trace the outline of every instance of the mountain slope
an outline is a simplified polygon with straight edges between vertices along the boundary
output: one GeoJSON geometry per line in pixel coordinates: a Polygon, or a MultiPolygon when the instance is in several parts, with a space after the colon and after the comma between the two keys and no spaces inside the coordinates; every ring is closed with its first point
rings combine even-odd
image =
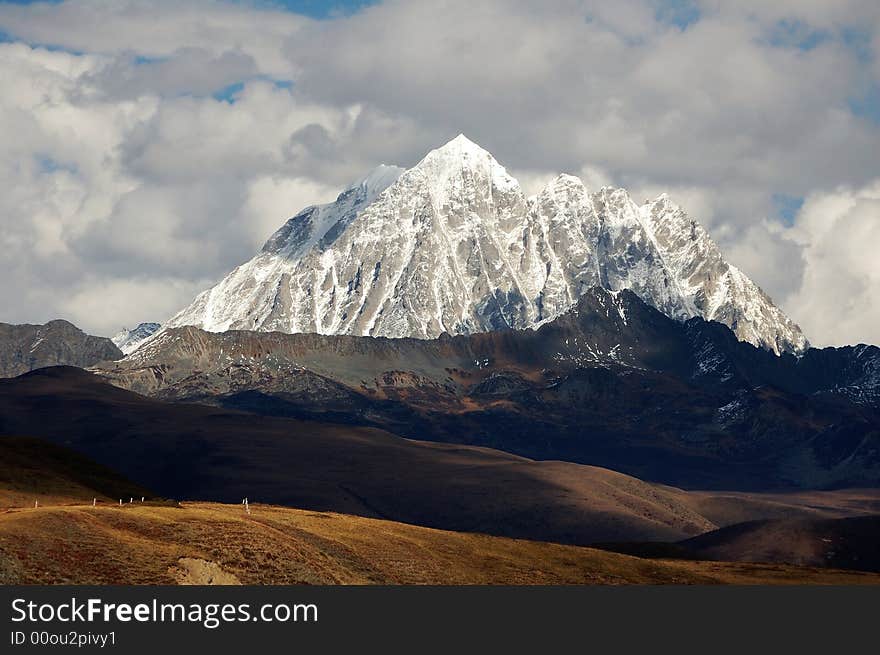
{"type": "Polygon", "coordinates": [[[718,248],[701,225],[664,195],[640,207],[640,214],[673,278],[681,291],[688,314],[719,322],[731,328],[739,339],[768,349],[777,353],[789,351],[797,353],[807,348],[808,344],[797,326],[773,303],[769,296],[740,270],[726,262],[718,248]]]}
{"type": "Polygon", "coordinates": [[[69,322],[62,320],[54,320],[42,325],[15,325],[0,323],[0,377],[13,377],[41,367],[64,365],[84,367],[90,366],[102,361],[121,359],[123,354],[110,339],[88,335],[69,322]]]}
{"type": "Polygon", "coordinates": [[[253,503],[249,514],[238,504],[153,502],[116,505],[117,496],[150,495],[112,471],[68,449],[34,439],[0,436],[0,584],[201,584],[382,583],[407,584],[544,583],[614,584],[631,583],[877,583],[871,576],[802,569],[785,565],[734,566],[712,562],[652,562],[586,548],[492,537],[472,532],[540,536],[577,545],[591,538],[674,539],[726,525],[732,517],[765,518],[783,515],[809,520],[853,516],[878,507],[880,496],[871,490],[797,495],[696,494],[646,483],[611,471],[556,462],[537,463],[484,449],[439,447],[391,438],[378,432],[264,419],[257,425],[251,416],[202,408],[163,405],[104,385],[76,369],[52,368],[0,383],[0,417],[6,422],[25,421],[51,438],[171,488],[203,494],[248,494],[251,499],[296,498],[307,510],[253,503]],[[471,534],[430,529],[410,524],[460,526],[471,534]],[[362,517],[317,511],[344,507],[362,517]],[[53,402],[52,412],[32,411],[53,402]]]}
{"type": "Polygon", "coordinates": [[[691,498],[684,492],[651,484],[609,470],[560,462],[537,462],[490,449],[412,441],[381,430],[319,422],[267,417],[209,407],[158,402],[108,385],[95,376],[76,369],[62,367],[39,370],[15,379],[0,380],[0,434],[30,434],[70,448],[166,497],[238,502],[243,498],[310,509],[344,512],[447,529],[580,544],[603,540],[677,539],[703,532],[716,526],[690,507],[691,498]]]}
{"type": "Polygon", "coordinates": [[[231,329],[424,338],[535,326],[564,312],[586,291],[596,285],[615,291],[628,288],[662,312],[679,320],[699,316],[727,323],[740,338],[770,350],[800,352],[808,343],[798,329],[751,280],[726,262],[704,230],[664,196],[639,208],[623,189],[604,188],[591,194],[577,177],[560,175],[534,198],[526,199],[518,183],[490,154],[461,135],[429,154],[410,170],[383,168],[339,196],[335,203],[305,209],[275,233],[255,258],[239,267],[170,320],[165,327],[196,326],[213,332],[231,329]]]}
{"type": "Polygon", "coordinates": [[[360,212],[397,179],[401,172],[398,167],[380,166],[365,178],[341,193],[335,202],[306,208],[289,220],[269,239],[256,257],[235,269],[216,286],[200,294],[191,305],[165,323],[165,328],[186,325],[197,325],[211,331],[223,331],[229,329],[300,331],[317,331],[317,329],[293,329],[299,325],[308,326],[309,318],[293,303],[291,277],[294,263],[311,251],[321,248],[324,243],[331,242],[353,221],[360,212]]]}
{"type": "Polygon", "coordinates": [[[628,291],[616,293],[597,287],[583,294],[574,308],[536,330],[504,330],[430,340],[371,338],[331,335],[242,332],[210,333],[190,327],[169,329],[124,360],[95,371],[117,386],[165,399],[201,402],[260,413],[381,427],[402,436],[487,446],[537,459],[560,459],[604,466],[636,476],[692,488],[757,489],[875,484],[880,478],[880,398],[876,395],[880,349],[873,347],[809,350],[802,357],[780,356],[742,342],[724,325],[695,318],[683,323],[670,319],[628,291]]]}
{"type": "Polygon", "coordinates": [[[753,565],[681,561],[653,561],[587,548],[437,530],[389,521],[253,504],[250,516],[240,506],[188,502],[179,507],[140,506],[39,508],[0,515],[0,584],[276,584],[616,584],[880,584],[880,575],[812,569],[782,565],[753,565]]]}
{"type": "Polygon", "coordinates": [[[35,500],[42,506],[53,504],[90,504],[94,498],[104,502],[115,502],[121,498],[144,497],[151,498],[153,493],[68,448],[53,444],[41,439],[7,436],[0,436],[0,508],[32,507],[35,500]]]}
{"type": "Polygon", "coordinates": [[[831,519],[795,518],[747,522],[729,526],[680,542],[679,546],[692,558],[746,562],[782,562],[799,565],[880,572],[880,515],[831,519]]]}
{"type": "Polygon", "coordinates": [[[131,330],[124,328],[110,339],[125,355],[129,354],[137,349],[143,341],[147,339],[160,329],[160,324],[150,322],[139,324],[137,327],[131,330]]]}

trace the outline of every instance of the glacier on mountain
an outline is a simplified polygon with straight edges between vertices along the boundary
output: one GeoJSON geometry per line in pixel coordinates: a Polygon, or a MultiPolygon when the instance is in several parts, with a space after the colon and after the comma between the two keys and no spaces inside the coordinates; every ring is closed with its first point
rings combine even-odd
{"type": "Polygon", "coordinates": [[[147,322],[139,324],[136,328],[130,330],[125,327],[110,339],[123,353],[127,355],[133,352],[147,339],[157,332],[161,327],[159,323],[147,322]]]}
{"type": "Polygon", "coordinates": [[[303,209],[271,236],[259,254],[236,269],[167,322],[164,327],[191,325],[215,332],[231,329],[426,338],[499,329],[534,327],[563,313],[596,284],[615,292],[627,288],[667,315],[682,320],[697,316],[725,323],[743,340],[776,352],[801,352],[809,345],[801,331],[752,280],[726,261],[706,231],[665,195],[638,206],[624,189],[605,187],[592,193],[573,175],[559,175],[534,197],[526,198],[518,182],[487,152],[460,134],[407,170],[383,165],[340,194],[335,202],[303,209]]]}

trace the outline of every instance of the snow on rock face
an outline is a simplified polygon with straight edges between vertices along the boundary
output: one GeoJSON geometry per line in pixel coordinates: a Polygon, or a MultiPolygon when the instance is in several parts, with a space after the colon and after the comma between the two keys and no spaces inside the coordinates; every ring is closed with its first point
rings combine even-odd
{"type": "Polygon", "coordinates": [[[110,339],[126,356],[133,352],[147,339],[159,330],[161,326],[157,323],[141,323],[135,328],[131,330],[124,328],[110,339]]]}
{"type": "Polygon", "coordinates": [[[740,339],[769,349],[777,353],[785,351],[802,352],[809,344],[798,326],[777,307],[762,289],[738,269],[725,261],[719,249],[700,224],[691,218],[664,194],[640,208],[642,221],[650,231],[667,267],[680,286],[683,304],[688,317],[700,316],[706,319],[720,322],[731,328],[740,339]]]}
{"type": "Polygon", "coordinates": [[[616,291],[627,288],[664,313],[680,320],[698,316],[726,323],[742,339],[771,350],[800,352],[808,345],[800,331],[750,279],[726,262],[706,231],[664,196],[639,207],[624,190],[607,187],[591,194],[577,177],[561,174],[532,199],[526,199],[517,181],[486,151],[460,135],[407,170],[383,165],[327,205],[308,207],[288,221],[267,242],[262,251],[166,323],[166,327],[193,325],[212,332],[231,329],[402,337],[434,338],[445,332],[453,334],[535,326],[568,310],[586,290],[597,285],[616,291]]]}
{"type": "Polygon", "coordinates": [[[396,181],[403,172],[401,168],[382,164],[372,171],[364,178],[341,193],[335,202],[306,208],[289,220],[277,231],[273,234],[263,247],[263,252],[271,253],[290,258],[298,256],[325,238],[331,239],[343,231],[360,210],[372,202],[375,198],[396,181]]]}

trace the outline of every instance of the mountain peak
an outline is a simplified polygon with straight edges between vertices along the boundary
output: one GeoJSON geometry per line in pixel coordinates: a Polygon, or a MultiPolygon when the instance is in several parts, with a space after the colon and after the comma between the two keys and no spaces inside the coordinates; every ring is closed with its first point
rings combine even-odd
{"type": "Polygon", "coordinates": [[[149,322],[142,322],[135,328],[131,330],[123,327],[122,330],[112,337],[111,340],[126,356],[135,350],[146,340],[158,331],[161,327],[159,323],[149,322]]]}
{"type": "Polygon", "coordinates": [[[702,228],[674,206],[661,201],[638,206],[623,188],[606,187],[589,194],[580,179],[571,175],[558,175],[534,200],[526,200],[518,182],[484,149],[462,134],[428,153],[416,166],[402,173],[397,167],[380,166],[332,203],[305,208],[275,233],[258,256],[238,268],[169,321],[168,326],[194,325],[213,332],[231,329],[422,338],[532,326],[564,313],[593,285],[616,291],[627,289],[670,318],[685,320],[696,315],[728,324],[741,338],[774,351],[803,349],[804,336],[752,282],[735,274],[702,228]]]}
{"type": "Polygon", "coordinates": [[[371,200],[380,194],[395,182],[406,169],[394,165],[380,164],[371,171],[365,176],[349,187],[349,189],[356,188],[362,188],[365,192],[366,196],[371,200]]]}
{"type": "Polygon", "coordinates": [[[579,177],[567,173],[563,173],[558,175],[547,183],[538,194],[539,196],[543,194],[557,192],[561,190],[573,189],[586,191],[585,183],[579,177]]]}
{"type": "Polygon", "coordinates": [[[664,207],[673,210],[681,209],[671,198],[667,192],[662,192],[654,198],[645,202],[644,205],[651,207],[664,207]]]}
{"type": "Polygon", "coordinates": [[[468,151],[473,152],[488,153],[487,151],[466,136],[462,133],[459,133],[458,135],[439,148],[440,149],[450,148],[462,152],[468,151]]]}
{"type": "Polygon", "coordinates": [[[289,258],[295,257],[329,237],[331,240],[342,231],[358,212],[370,204],[389,187],[399,179],[406,170],[397,166],[381,164],[352,184],[339,194],[335,202],[307,207],[291,218],[268,238],[261,251],[285,256],[289,258]]]}
{"type": "Polygon", "coordinates": [[[78,327],[68,321],[64,319],[52,319],[46,323],[44,327],[49,328],[70,330],[71,329],[78,331],[81,331],[78,327]]]}
{"type": "Polygon", "coordinates": [[[522,195],[519,184],[491,154],[462,134],[430,152],[412,169],[416,176],[425,175],[431,194],[435,201],[440,204],[468,194],[467,189],[473,190],[478,187],[522,195]]]}
{"type": "Polygon", "coordinates": [[[466,167],[475,163],[488,161],[496,162],[492,154],[471,140],[462,133],[441,146],[428,152],[420,163],[442,160],[451,161],[462,167],[466,167]]]}

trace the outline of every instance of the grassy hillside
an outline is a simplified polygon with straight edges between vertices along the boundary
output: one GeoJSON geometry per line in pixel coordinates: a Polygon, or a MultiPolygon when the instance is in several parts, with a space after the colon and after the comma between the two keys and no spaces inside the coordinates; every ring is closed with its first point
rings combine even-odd
{"type": "MultiPolygon", "coordinates": [[[[678,541],[736,522],[784,516],[836,517],[877,512],[879,492],[859,492],[859,498],[785,495],[700,494],[646,482],[608,469],[557,461],[536,461],[486,448],[408,440],[379,429],[255,415],[205,406],[166,403],[118,389],[79,369],[57,368],[37,371],[13,380],[0,380],[0,434],[31,434],[76,451],[169,498],[235,503],[246,496],[269,504],[377,518],[447,530],[580,545],[611,541],[678,541]]],[[[105,492],[114,498],[139,495],[124,488],[105,492]]],[[[24,498],[18,507],[32,506],[34,501],[24,498]]]]}
{"type": "Polygon", "coordinates": [[[694,558],[746,562],[785,562],[813,566],[822,566],[880,572],[880,515],[833,519],[794,518],[765,521],[752,521],[729,526],[682,542],[678,545],[694,558]]]}
{"type": "Polygon", "coordinates": [[[35,500],[43,505],[90,502],[94,497],[103,501],[144,497],[152,498],[153,494],[145,488],[130,481],[111,470],[73,451],[36,438],[0,436],[0,509],[33,506],[35,500]]]}
{"type": "MultiPolygon", "coordinates": [[[[374,584],[654,584],[749,583],[878,583],[880,576],[806,569],[789,566],[646,560],[589,548],[425,528],[401,522],[259,504],[248,515],[241,505],[192,502],[179,504],[150,499],[150,494],[112,471],[68,449],[35,439],[0,437],[0,583],[87,584],[374,584]],[[118,505],[118,498],[147,496],[148,502],[118,505]]],[[[565,488],[580,489],[589,512],[579,518],[613,523],[673,516],[693,501],[684,491],[655,487],[610,471],[549,462],[542,465],[565,488]]],[[[493,463],[502,472],[510,465],[530,467],[533,463],[518,459],[493,463]]],[[[537,512],[526,518],[539,525],[544,516],[537,512]]],[[[443,449],[436,454],[446,460],[456,455],[443,449]]],[[[503,508],[507,499],[498,497],[492,503],[503,508]]],[[[777,501],[782,506],[791,507],[784,498],[777,501]]]]}
{"type": "Polygon", "coordinates": [[[720,583],[751,584],[878,584],[879,575],[772,565],[646,560],[593,549],[437,530],[376,519],[259,505],[248,516],[240,505],[186,503],[179,507],[138,505],[72,506],[7,511],[0,515],[0,583],[83,584],[236,584],[713,584],[720,583]]]}
{"type": "Polygon", "coordinates": [[[501,536],[584,544],[599,540],[682,539],[719,527],[683,503],[681,493],[602,468],[559,462],[539,462],[485,448],[408,440],[378,429],[268,417],[196,405],[166,403],[118,389],[85,372],[67,367],[37,371],[13,380],[0,380],[0,433],[28,433],[71,448],[168,497],[233,503],[246,496],[272,504],[380,518],[449,530],[483,532],[501,536]]]}

